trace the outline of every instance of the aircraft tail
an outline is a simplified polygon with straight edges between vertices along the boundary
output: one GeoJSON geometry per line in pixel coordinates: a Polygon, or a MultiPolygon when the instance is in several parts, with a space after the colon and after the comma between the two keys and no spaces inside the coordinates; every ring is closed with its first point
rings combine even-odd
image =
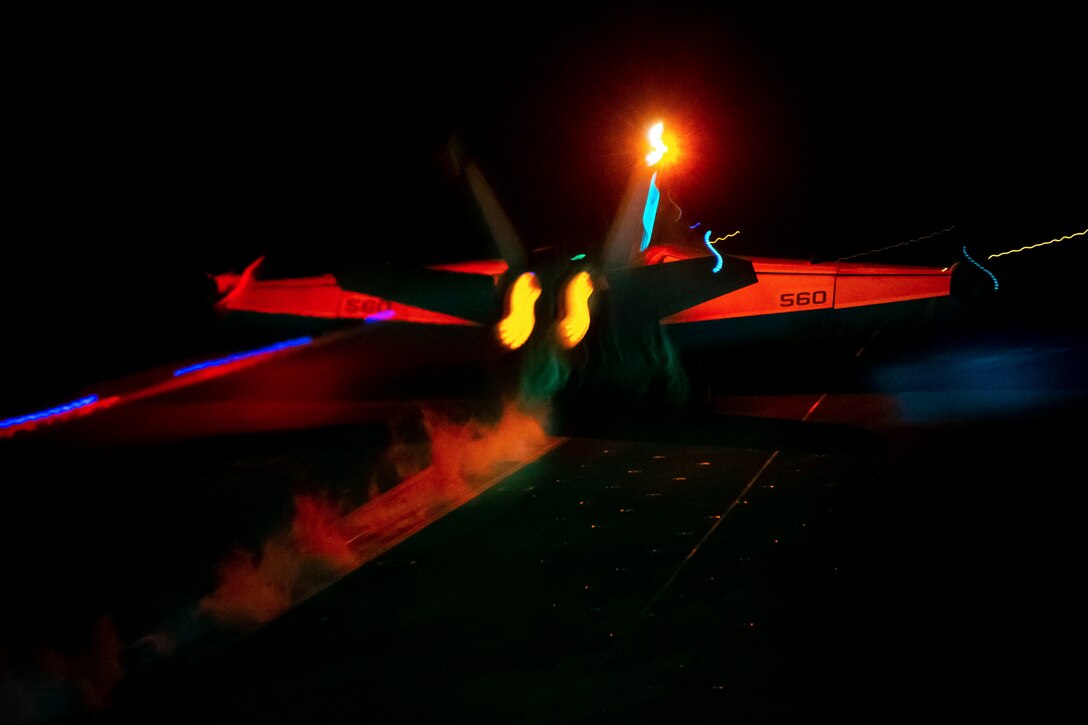
{"type": "Polygon", "coordinates": [[[526,247],[476,163],[465,156],[455,138],[448,146],[449,158],[457,174],[462,177],[476,203],[497,255],[494,266],[502,270],[495,275],[462,270],[455,265],[424,267],[388,263],[353,270],[337,277],[338,284],[348,290],[456,317],[483,325],[496,325],[502,316],[501,288],[506,286],[500,278],[512,279],[527,269],[526,247]]]}
{"type": "Polygon", "coordinates": [[[659,165],[646,163],[635,169],[630,178],[618,211],[605,242],[602,254],[602,269],[614,299],[613,315],[629,324],[642,325],[656,324],[666,317],[698,304],[756,283],[757,279],[751,262],[746,259],[720,254],[709,246],[693,257],[674,260],[662,255],[647,255],[647,249],[666,232],[662,218],[659,165]]]}
{"type": "Polygon", "coordinates": [[[476,162],[467,158],[458,140],[454,138],[448,146],[449,157],[456,172],[463,176],[482,216],[498,255],[506,264],[508,269],[519,273],[525,270],[527,263],[527,251],[526,247],[476,162]]]}
{"type": "Polygon", "coordinates": [[[216,292],[218,296],[217,306],[222,309],[229,308],[231,301],[243,294],[253,281],[257,269],[264,261],[263,254],[246,267],[241,274],[231,274],[209,275],[216,284],[216,292]]]}
{"type": "Polygon", "coordinates": [[[660,193],[657,184],[657,171],[651,168],[638,168],[632,173],[616,216],[606,238],[602,254],[602,268],[607,272],[631,266],[646,249],[653,235],[659,205],[660,193]]]}
{"type": "Polygon", "coordinates": [[[495,283],[491,275],[385,263],[357,269],[337,276],[337,281],[343,289],[451,316],[483,325],[490,325],[497,321],[500,310],[495,298],[495,283]]]}

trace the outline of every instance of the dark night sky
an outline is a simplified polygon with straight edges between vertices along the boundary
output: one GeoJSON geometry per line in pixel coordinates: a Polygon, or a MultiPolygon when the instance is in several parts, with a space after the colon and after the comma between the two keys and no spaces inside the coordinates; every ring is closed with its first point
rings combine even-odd
{"type": "Polygon", "coordinates": [[[1,268],[9,363],[55,353],[57,328],[76,342],[122,347],[187,315],[204,272],[236,271],[261,253],[285,273],[320,271],[376,256],[415,259],[465,258],[491,253],[458,219],[435,160],[455,131],[478,159],[529,244],[592,243],[606,232],[647,125],[660,117],[684,134],[688,162],[673,174],[671,193],[687,214],[720,231],[742,230],[730,252],[828,258],[893,244],[954,226],[988,251],[1041,241],[1088,227],[1083,96],[1084,60],[1073,12],[950,16],[947,10],[910,9],[878,16],[840,10],[708,10],[697,3],[520,6],[492,12],[464,5],[443,10],[392,9],[387,17],[253,14],[46,17],[11,26],[22,39],[7,100],[8,227],[1,268]]]}

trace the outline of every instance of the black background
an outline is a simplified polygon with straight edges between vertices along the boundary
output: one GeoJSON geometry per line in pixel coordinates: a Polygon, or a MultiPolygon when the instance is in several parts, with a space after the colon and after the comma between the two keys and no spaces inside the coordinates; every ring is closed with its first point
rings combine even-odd
{"type": "Polygon", "coordinates": [[[379,13],[88,13],[12,18],[13,53],[5,104],[6,230],[0,267],[5,335],[2,410],[12,414],[73,386],[185,350],[207,320],[208,274],[239,270],[262,254],[270,274],[319,274],[383,258],[425,262],[493,254],[450,189],[442,158],[452,136],[479,161],[528,245],[592,246],[606,233],[647,126],[659,117],[684,136],[685,161],[669,178],[669,196],[688,216],[721,233],[741,230],[726,252],[830,259],[908,241],[952,227],[977,254],[1038,243],[1085,229],[1086,208],[1083,63],[1072,14],[1034,10],[964,14],[922,7],[872,14],[833,10],[710,10],[697,4],[626,3],[621,6],[548,4],[501,11],[462,5],[448,9],[385,8],[379,13]]]}

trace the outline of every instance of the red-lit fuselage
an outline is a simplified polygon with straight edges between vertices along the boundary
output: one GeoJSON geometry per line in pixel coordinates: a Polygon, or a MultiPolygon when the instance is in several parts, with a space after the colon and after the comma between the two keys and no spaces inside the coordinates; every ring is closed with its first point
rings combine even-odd
{"type": "MultiPolygon", "coordinates": [[[[204,367],[202,361],[191,361],[105,384],[89,391],[110,402],[80,415],[65,415],[63,426],[35,420],[23,425],[98,443],[176,439],[380,420],[419,401],[477,398],[481,392],[498,395],[515,384],[518,357],[502,346],[494,327],[340,288],[333,275],[265,281],[224,274],[218,281],[226,292],[219,306],[230,316],[254,316],[265,320],[290,319],[341,320],[352,326],[306,340],[304,344],[216,361],[204,367]]],[[[724,347],[755,335],[769,339],[795,332],[806,319],[897,309],[909,303],[949,297],[954,268],[919,267],[843,262],[812,263],[796,260],[747,257],[759,281],[668,315],[659,321],[679,347],[724,347]]],[[[703,258],[712,267],[717,258],[690,249],[659,245],[651,247],[638,262],[647,266],[703,258]]],[[[497,283],[507,267],[502,261],[487,260],[444,266],[446,271],[489,276],[497,283]]],[[[543,315],[541,324],[555,323],[543,315]]]]}
{"type": "Polygon", "coordinates": [[[391,323],[367,324],[318,337],[305,344],[212,364],[179,374],[192,360],[92,386],[89,391],[110,402],[79,415],[40,419],[7,431],[7,437],[18,439],[25,435],[89,445],[130,444],[385,420],[421,400],[466,400],[492,390],[503,354],[491,330],[478,326],[391,323]]]}

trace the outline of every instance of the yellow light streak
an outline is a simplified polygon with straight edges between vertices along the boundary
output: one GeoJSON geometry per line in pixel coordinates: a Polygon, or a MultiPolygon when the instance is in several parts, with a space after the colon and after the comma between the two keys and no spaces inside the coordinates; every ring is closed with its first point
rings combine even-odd
{"type": "Polygon", "coordinates": [[[583,271],[576,274],[566,285],[562,300],[562,315],[557,325],[557,331],[560,343],[566,348],[570,348],[578,344],[584,337],[588,330],[590,323],[590,316],[588,301],[594,290],[593,284],[588,272],[583,271]]]}
{"type": "Polygon", "coordinates": [[[527,341],[535,325],[535,304],[541,293],[541,285],[533,272],[526,272],[521,274],[509,288],[506,298],[506,316],[498,323],[497,330],[500,341],[511,350],[519,348],[527,341]]]}
{"type": "Polygon", "coordinates": [[[1088,234],[1088,229],[1058,238],[1047,241],[1002,252],[989,255],[986,259],[992,259],[1011,254],[1017,253],[1068,240],[1083,235],[1088,234]]]}
{"type": "Polygon", "coordinates": [[[721,237],[708,241],[709,244],[714,244],[720,241],[726,240],[735,236],[739,234],[741,230],[737,230],[733,232],[721,237]]]}

